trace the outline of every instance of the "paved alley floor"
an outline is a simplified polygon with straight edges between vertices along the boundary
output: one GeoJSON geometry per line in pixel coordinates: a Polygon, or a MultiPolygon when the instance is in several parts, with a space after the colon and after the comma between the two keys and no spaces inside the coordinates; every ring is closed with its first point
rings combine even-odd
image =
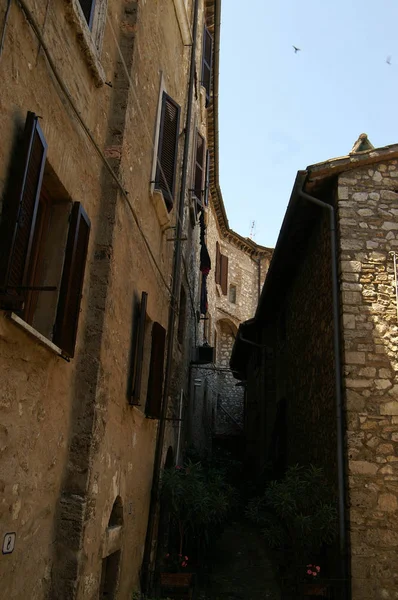
{"type": "Polygon", "coordinates": [[[280,600],[280,594],[265,547],[264,541],[255,529],[247,523],[243,521],[234,523],[227,528],[221,537],[212,553],[211,569],[208,575],[205,588],[201,590],[197,596],[198,600],[280,600]]]}

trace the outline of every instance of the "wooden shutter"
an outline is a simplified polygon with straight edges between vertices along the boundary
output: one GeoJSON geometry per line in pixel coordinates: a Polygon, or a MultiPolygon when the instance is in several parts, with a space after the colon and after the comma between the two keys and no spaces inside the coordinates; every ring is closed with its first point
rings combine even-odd
{"type": "Polygon", "coordinates": [[[213,39],[209,31],[205,25],[204,29],[203,40],[202,69],[202,84],[206,90],[206,105],[207,107],[210,101],[211,89],[211,77],[212,59],[213,39]]]}
{"type": "Polygon", "coordinates": [[[221,254],[220,257],[221,283],[222,293],[227,296],[228,288],[228,257],[224,255],[221,254]]]}
{"type": "Polygon", "coordinates": [[[209,150],[207,150],[206,155],[206,167],[205,184],[204,205],[208,206],[209,191],[210,183],[210,154],[209,150]]]}
{"type": "Polygon", "coordinates": [[[135,351],[133,388],[132,392],[131,403],[136,405],[140,403],[142,373],[143,359],[145,334],[147,299],[148,295],[146,292],[142,292],[141,299],[139,320],[138,327],[137,342],[135,351]]]}
{"type": "Polygon", "coordinates": [[[215,280],[218,285],[219,284],[221,283],[221,256],[220,247],[218,242],[216,242],[216,259],[215,280]]]}
{"type": "Polygon", "coordinates": [[[177,157],[179,128],[180,108],[164,91],[162,101],[162,105],[160,129],[157,161],[156,180],[156,187],[161,190],[169,213],[173,207],[175,187],[175,181],[177,157]]]}
{"type": "Polygon", "coordinates": [[[87,22],[89,28],[91,29],[93,21],[93,19],[95,4],[96,0],[79,0],[80,5],[82,9],[82,11],[87,22]]]}
{"type": "Polygon", "coordinates": [[[38,118],[33,112],[28,112],[21,146],[21,152],[19,162],[15,171],[15,177],[11,195],[6,200],[4,208],[1,236],[0,261],[0,285],[3,290],[0,296],[0,307],[18,309],[22,308],[23,298],[21,287],[26,285],[41,187],[46,157],[47,147],[45,139],[38,122],[38,118]]]}
{"type": "Polygon", "coordinates": [[[62,277],[53,341],[70,357],[74,357],[74,353],[77,331],[80,308],[90,229],[90,221],[80,202],[75,202],[72,209],[62,277]]]}
{"type": "Polygon", "coordinates": [[[201,205],[203,201],[203,181],[204,171],[205,149],[205,141],[199,132],[197,132],[196,141],[195,173],[194,189],[194,193],[196,198],[201,205]]]}
{"type": "Polygon", "coordinates": [[[163,377],[166,331],[159,323],[154,322],[152,329],[152,343],[148,384],[147,399],[145,412],[147,417],[158,419],[160,416],[162,401],[163,377]]]}

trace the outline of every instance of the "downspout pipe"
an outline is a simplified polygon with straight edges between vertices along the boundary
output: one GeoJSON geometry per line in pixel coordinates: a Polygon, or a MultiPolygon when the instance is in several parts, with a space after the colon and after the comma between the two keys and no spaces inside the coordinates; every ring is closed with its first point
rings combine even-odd
{"type": "Polygon", "coordinates": [[[182,260],[182,247],[181,243],[188,178],[188,167],[191,133],[191,128],[195,74],[197,39],[199,4],[199,0],[195,0],[193,14],[192,42],[187,101],[187,109],[185,129],[185,137],[182,166],[182,174],[177,212],[172,277],[172,288],[169,308],[167,338],[167,349],[163,396],[155,452],[151,494],[141,576],[141,586],[144,592],[148,592],[151,585],[150,568],[151,557],[160,487],[160,478],[168,405],[174,344],[175,318],[177,312],[182,260]]]}
{"type": "Polygon", "coordinates": [[[338,504],[339,526],[339,545],[340,573],[343,583],[341,600],[348,600],[351,596],[349,577],[349,558],[346,525],[345,464],[344,441],[345,432],[344,423],[342,397],[341,345],[339,303],[338,266],[336,223],[334,207],[308,194],[301,190],[299,193],[299,197],[328,211],[329,219],[331,250],[332,282],[333,314],[334,346],[335,376],[336,419],[337,431],[337,458],[338,480],[338,504]]]}

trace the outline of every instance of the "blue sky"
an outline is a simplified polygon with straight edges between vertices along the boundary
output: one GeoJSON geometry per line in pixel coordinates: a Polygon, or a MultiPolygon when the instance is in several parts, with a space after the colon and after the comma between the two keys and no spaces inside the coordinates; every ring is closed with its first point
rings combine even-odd
{"type": "Polygon", "coordinates": [[[347,154],[361,132],[366,132],[375,147],[398,142],[398,2],[394,0],[250,0],[222,0],[220,79],[220,182],[231,228],[244,236],[249,236],[251,224],[255,220],[254,241],[270,247],[275,245],[297,171],[311,164],[347,154]],[[291,44],[303,50],[295,55],[291,44]],[[391,67],[384,61],[391,54],[391,67]]]}

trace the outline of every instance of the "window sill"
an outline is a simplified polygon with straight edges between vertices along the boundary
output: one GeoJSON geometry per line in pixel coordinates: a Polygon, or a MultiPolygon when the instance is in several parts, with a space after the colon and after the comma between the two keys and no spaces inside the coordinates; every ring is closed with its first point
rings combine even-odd
{"type": "Polygon", "coordinates": [[[173,0],[179,26],[182,39],[184,45],[188,45],[192,44],[192,40],[189,22],[187,12],[185,0],[173,0]]]}
{"type": "Polygon", "coordinates": [[[9,318],[19,327],[25,331],[28,335],[32,337],[41,344],[57,355],[62,357],[63,355],[62,350],[41,334],[37,330],[32,327],[17,315],[14,312],[9,313],[9,318]]]}
{"type": "Polygon", "coordinates": [[[152,192],[152,199],[155,209],[158,220],[160,225],[163,229],[169,226],[171,221],[170,214],[167,210],[162,191],[155,189],[152,192]]]}
{"type": "Polygon", "coordinates": [[[99,87],[103,85],[106,79],[104,70],[99,59],[98,51],[93,39],[92,34],[88,27],[80,6],[78,0],[67,0],[67,13],[77,32],[77,38],[88,63],[90,69],[94,76],[97,86],[99,87]]]}

